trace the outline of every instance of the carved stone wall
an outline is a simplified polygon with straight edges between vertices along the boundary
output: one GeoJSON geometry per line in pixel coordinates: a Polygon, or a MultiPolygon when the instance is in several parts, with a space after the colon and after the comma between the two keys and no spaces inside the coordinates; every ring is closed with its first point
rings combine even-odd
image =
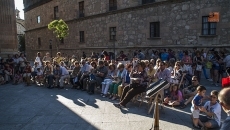
{"type": "MultiPolygon", "coordinates": [[[[113,51],[114,45],[115,43],[116,52],[123,50],[127,53],[137,49],[142,50],[158,48],[167,48],[186,49],[194,47],[204,48],[219,47],[228,47],[230,44],[230,5],[229,0],[170,0],[158,1],[154,3],[146,5],[141,5],[141,1],[129,0],[118,0],[117,11],[108,12],[108,0],[93,0],[91,1],[85,0],[85,17],[79,18],[76,12],[79,10],[78,0],[74,1],[64,0],[54,0],[45,4],[44,4],[29,11],[25,12],[26,31],[26,45],[28,56],[34,56],[37,51],[49,51],[49,41],[51,38],[55,46],[55,35],[47,29],[47,24],[53,20],[53,7],[58,6],[59,8],[59,14],[60,18],[66,21],[69,27],[69,36],[66,37],[63,45],[60,45],[60,51],[66,53],[73,54],[71,53],[82,54],[83,50],[89,55],[92,51],[99,52],[102,50],[113,51]],[[208,16],[210,12],[220,12],[220,21],[217,25],[216,31],[216,35],[212,36],[203,36],[201,32],[202,26],[202,16],[208,16]],[[160,22],[160,38],[150,38],[150,22],[160,22]],[[109,41],[109,27],[116,27],[116,41],[109,41]],[[85,35],[85,43],[80,43],[79,31],[84,31],[85,35]],[[41,16],[41,23],[36,23],[36,16],[41,16]],[[38,46],[38,36],[41,40],[41,46],[38,46]]],[[[54,48],[53,52],[56,53],[54,48]]]]}

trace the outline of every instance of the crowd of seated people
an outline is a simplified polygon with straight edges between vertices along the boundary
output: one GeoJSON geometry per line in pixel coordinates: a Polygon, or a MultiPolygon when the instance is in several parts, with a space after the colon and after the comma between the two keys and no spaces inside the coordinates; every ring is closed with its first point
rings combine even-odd
{"type": "MultiPolygon", "coordinates": [[[[197,95],[201,90],[198,89],[200,85],[202,71],[203,71],[205,78],[213,82],[216,87],[220,77],[224,67],[222,65],[226,61],[225,56],[221,53],[216,52],[218,51],[210,50],[207,54],[202,51],[196,50],[191,54],[186,50],[182,55],[179,51],[177,55],[170,49],[167,53],[166,49],[158,52],[153,50],[152,59],[146,60],[145,55],[142,51],[134,51],[134,58],[129,60],[122,50],[116,60],[111,59],[111,56],[105,51],[102,52],[100,57],[95,51],[88,59],[84,52],[82,58],[78,59],[74,56],[67,58],[62,56],[62,55],[59,51],[55,57],[51,57],[49,53],[46,53],[43,59],[40,52],[38,52],[32,67],[23,53],[13,56],[9,55],[7,60],[1,59],[0,66],[0,85],[6,84],[12,81],[14,85],[24,82],[28,87],[33,83],[41,86],[45,86],[50,89],[56,88],[63,89],[66,84],[71,84],[72,89],[77,89],[83,91],[85,91],[90,94],[94,94],[96,90],[100,90],[101,96],[105,98],[107,97],[112,100],[119,100],[119,102],[114,104],[116,107],[121,108],[125,107],[136,95],[144,93],[151,83],[156,82],[161,79],[165,80],[171,84],[168,89],[168,93],[165,93],[163,100],[164,104],[171,106],[180,106],[180,108],[185,108],[188,104],[192,102],[192,112],[194,115],[194,126],[198,128],[197,117],[197,110],[204,112],[209,116],[220,113],[215,111],[210,112],[210,108],[206,110],[198,103],[196,101],[197,95]],[[206,68],[210,69],[210,79],[206,73],[206,68]],[[210,63],[212,64],[211,68],[207,67],[210,63]]],[[[206,120],[202,122],[198,121],[200,126],[210,128],[220,126],[219,119],[219,114],[218,118],[213,117],[214,121],[206,120]]],[[[211,96],[217,97],[216,91],[212,91],[211,96]]],[[[216,100],[210,99],[213,105],[216,100]]],[[[203,107],[210,106],[210,102],[203,107]]]]}

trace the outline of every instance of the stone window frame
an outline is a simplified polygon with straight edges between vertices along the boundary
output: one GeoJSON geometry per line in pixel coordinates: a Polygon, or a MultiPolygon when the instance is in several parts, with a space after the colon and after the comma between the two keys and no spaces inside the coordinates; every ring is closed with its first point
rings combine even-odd
{"type": "Polygon", "coordinates": [[[159,38],[160,36],[160,22],[158,21],[156,22],[150,22],[149,27],[149,32],[150,30],[149,34],[149,37],[152,38],[159,38]]]}
{"type": "Polygon", "coordinates": [[[80,43],[84,43],[85,42],[85,38],[84,31],[79,31],[79,41],[80,43]]]}
{"type": "Polygon", "coordinates": [[[82,2],[79,2],[79,17],[84,17],[85,16],[84,13],[84,1],[80,1],[82,2]]]}
{"type": "Polygon", "coordinates": [[[54,19],[59,19],[59,10],[58,6],[55,6],[54,9],[54,19]]]}
{"type": "Polygon", "coordinates": [[[109,11],[117,10],[117,0],[109,0],[109,11]]]}
{"type": "Polygon", "coordinates": [[[216,35],[216,33],[217,23],[215,22],[208,22],[208,17],[210,16],[202,16],[202,23],[201,34],[204,36],[212,36],[216,35]],[[215,31],[213,32],[213,34],[211,30],[215,31]],[[203,31],[206,30],[206,32],[203,31]]]}
{"type": "Polygon", "coordinates": [[[37,23],[41,23],[41,16],[39,14],[37,17],[37,23]]]}
{"type": "Polygon", "coordinates": [[[38,40],[38,46],[41,46],[41,38],[39,36],[37,40],[38,40]]]}
{"type": "Polygon", "coordinates": [[[117,37],[116,30],[116,26],[112,26],[114,27],[109,27],[109,40],[112,41],[116,41],[116,35],[117,37]],[[115,35],[112,35],[112,32],[115,32],[115,35]]]}
{"type": "Polygon", "coordinates": [[[142,0],[142,6],[144,4],[148,4],[156,2],[155,0],[142,0]]]}

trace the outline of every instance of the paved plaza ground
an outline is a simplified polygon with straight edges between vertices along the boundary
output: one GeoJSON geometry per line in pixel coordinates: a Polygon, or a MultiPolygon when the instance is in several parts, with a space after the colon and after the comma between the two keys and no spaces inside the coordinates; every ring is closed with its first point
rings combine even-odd
{"type": "MultiPolygon", "coordinates": [[[[99,94],[89,95],[85,92],[73,89],[68,86],[64,89],[61,90],[57,89],[47,89],[47,88],[34,85],[26,87],[23,84],[19,85],[14,85],[9,84],[0,86],[0,130],[98,130],[150,130],[153,121],[152,114],[148,115],[147,112],[147,106],[144,102],[139,108],[139,103],[130,103],[127,105],[128,109],[121,110],[113,106],[113,101],[107,98],[102,98],[99,94]]],[[[164,111],[160,111],[160,129],[165,130],[192,130],[192,123],[190,117],[190,105],[184,109],[165,107],[164,111]]],[[[220,87],[211,86],[209,81],[202,79],[201,83],[208,88],[207,95],[212,89],[220,90],[220,87]]],[[[226,119],[226,114],[222,111],[222,119],[226,119]]]]}

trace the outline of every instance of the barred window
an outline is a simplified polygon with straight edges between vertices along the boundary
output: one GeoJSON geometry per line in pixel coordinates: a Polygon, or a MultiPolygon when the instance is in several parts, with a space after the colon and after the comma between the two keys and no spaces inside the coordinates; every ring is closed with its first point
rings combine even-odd
{"type": "Polygon", "coordinates": [[[37,15],[37,23],[40,23],[40,19],[41,20],[39,15],[38,17],[37,15]]]}
{"type": "Polygon", "coordinates": [[[115,10],[117,10],[117,0],[109,0],[109,9],[110,11],[115,10]]]}
{"type": "Polygon", "coordinates": [[[218,23],[214,22],[208,22],[208,16],[203,16],[202,19],[202,35],[216,35],[216,24],[218,23]]]}
{"type": "Polygon", "coordinates": [[[110,27],[110,40],[116,40],[116,27],[110,27]]]}
{"type": "Polygon", "coordinates": [[[38,46],[41,46],[41,39],[42,38],[38,37],[38,46]]]}
{"type": "Polygon", "coordinates": [[[84,42],[85,41],[84,38],[84,31],[80,31],[80,42],[84,42]]]}
{"type": "Polygon", "coordinates": [[[79,17],[84,17],[84,1],[80,2],[79,3],[79,17]]]}
{"type": "Polygon", "coordinates": [[[159,37],[160,37],[160,22],[151,22],[150,25],[150,38],[159,37]]]}
{"type": "Polygon", "coordinates": [[[54,19],[59,19],[59,13],[58,6],[55,6],[54,9],[54,19]]]}

